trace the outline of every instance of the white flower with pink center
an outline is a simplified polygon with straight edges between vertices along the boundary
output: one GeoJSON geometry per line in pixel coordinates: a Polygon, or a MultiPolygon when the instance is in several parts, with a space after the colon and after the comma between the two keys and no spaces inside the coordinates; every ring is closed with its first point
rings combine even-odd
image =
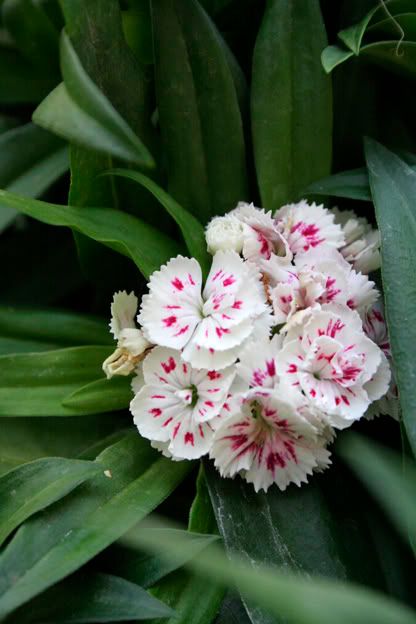
{"type": "Polygon", "coordinates": [[[137,312],[138,302],[137,298],[132,291],[128,295],[125,291],[121,291],[114,294],[113,301],[111,305],[111,312],[112,316],[110,324],[110,330],[117,342],[117,349],[103,362],[103,369],[108,379],[116,375],[126,376],[132,373],[145,352],[151,345],[144,336],[142,331],[136,327],[135,318],[137,312]]]}
{"type": "Polygon", "coordinates": [[[371,306],[378,297],[378,293],[373,282],[369,281],[368,277],[355,272],[338,251],[330,248],[319,250],[314,249],[299,255],[295,258],[293,266],[283,266],[272,259],[265,264],[269,281],[268,286],[269,299],[272,305],[276,324],[288,323],[286,330],[294,324],[301,322],[304,315],[302,311],[312,308],[318,308],[325,303],[336,303],[346,305],[352,309],[356,309],[362,314],[371,306]]]}
{"type": "Polygon", "coordinates": [[[277,361],[281,347],[282,347],[283,337],[279,335],[275,335],[271,340],[267,339],[263,339],[254,345],[250,345],[242,351],[237,368],[238,376],[250,387],[258,387],[264,389],[273,389],[277,387],[279,380],[276,370],[277,368],[277,361]]]}
{"type": "Polygon", "coordinates": [[[344,243],[344,236],[341,227],[334,222],[334,215],[322,205],[310,204],[304,199],[298,203],[286,205],[279,209],[274,215],[277,228],[280,233],[287,242],[289,249],[294,255],[318,248],[331,247],[337,249],[341,247],[344,243]]]}
{"type": "Polygon", "coordinates": [[[312,310],[302,323],[289,330],[277,362],[277,374],[309,400],[311,404],[323,413],[329,425],[342,429],[363,416],[371,402],[387,392],[388,384],[385,378],[378,384],[370,384],[383,365],[383,353],[363,332],[361,319],[358,314],[347,307],[334,304],[326,304],[319,310],[312,310]]]}
{"type": "Polygon", "coordinates": [[[397,386],[393,374],[390,370],[392,359],[390,341],[382,305],[379,303],[368,312],[364,320],[363,329],[366,335],[379,346],[385,357],[383,369],[377,377],[372,381],[371,386],[376,386],[382,382],[382,375],[388,377],[392,375],[387,393],[378,400],[373,402],[366,414],[366,418],[372,418],[381,414],[388,415],[399,421],[400,414],[400,406],[397,386]]]}
{"type": "Polygon", "coordinates": [[[210,456],[223,477],[232,477],[239,474],[248,482],[253,484],[256,491],[262,490],[266,491],[274,483],[283,491],[291,482],[300,486],[315,469],[321,469],[329,464],[329,453],[325,448],[326,442],[313,425],[302,417],[292,402],[287,402],[274,393],[265,391],[261,388],[254,388],[241,397],[239,406],[229,418],[222,422],[215,434],[210,456]]]}
{"type": "Polygon", "coordinates": [[[257,208],[251,203],[239,202],[236,209],[231,212],[232,217],[237,219],[242,223],[243,233],[243,245],[242,250],[244,258],[257,264],[262,260],[268,260],[273,254],[278,253],[285,256],[287,252],[285,242],[277,228],[276,224],[271,212],[266,212],[262,209],[257,208]]]}
{"type": "Polygon", "coordinates": [[[366,219],[362,217],[358,217],[353,211],[341,211],[334,207],[335,219],[342,227],[345,238],[345,245],[339,250],[347,261],[351,263],[356,271],[367,274],[380,268],[381,264],[380,247],[380,235],[378,230],[373,229],[366,219]]]}
{"type": "Polygon", "coordinates": [[[134,421],[141,435],[153,441],[157,447],[178,459],[196,459],[207,453],[211,447],[214,429],[220,419],[219,416],[227,397],[236,372],[234,367],[226,369],[221,372],[195,369],[183,360],[179,351],[162,347],[155,347],[145,358],[142,369],[144,384],[131,402],[130,409],[134,417],[134,421]]]}
{"type": "Polygon", "coordinates": [[[266,312],[265,293],[258,271],[253,264],[243,261],[236,252],[216,252],[202,295],[202,275],[200,265],[196,260],[177,256],[150,277],[149,294],[143,297],[139,320],[148,339],[156,344],[177,349],[183,349],[183,359],[198,367],[196,352],[200,349],[211,351],[212,357],[212,366],[216,368],[215,354],[218,352],[219,367],[224,366],[223,353],[241,346],[253,333],[256,320],[266,312]]]}

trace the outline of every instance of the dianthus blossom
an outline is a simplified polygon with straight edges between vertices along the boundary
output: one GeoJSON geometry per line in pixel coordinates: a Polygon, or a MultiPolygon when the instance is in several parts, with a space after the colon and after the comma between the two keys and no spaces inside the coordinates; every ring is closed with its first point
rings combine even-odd
{"type": "Polygon", "coordinates": [[[152,446],[173,460],[180,461],[209,456],[223,477],[240,477],[253,484],[255,491],[266,490],[273,485],[283,490],[290,484],[302,485],[313,474],[330,466],[330,445],[338,431],[347,428],[364,416],[398,412],[397,390],[391,372],[391,349],[375,283],[367,275],[379,264],[378,233],[352,213],[341,213],[304,201],[284,206],[273,213],[243,202],[225,216],[212,218],[206,229],[207,251],[213,255],[211,268],[205,281],[198,260],[181,256],[174,257],[150,276],[148,291],[139,303],[134,293],[116,292],[111,308],[111,329],[118,347],[102,366],[108,376],[133,374],[131,412],[140,435],[149,439],[152,446]]]}

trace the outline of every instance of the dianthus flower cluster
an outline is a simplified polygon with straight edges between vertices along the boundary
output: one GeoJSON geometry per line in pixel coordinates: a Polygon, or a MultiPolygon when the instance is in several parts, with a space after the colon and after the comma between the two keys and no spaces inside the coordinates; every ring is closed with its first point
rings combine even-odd
{"type": "Polygon", "coordinates": [[[315,471],[322,471],[331,463],[328,448],[337,431],[348,427],[364,416],[397,412],[397,392],[391,378],[389,340],[377,289],[367,274],[380,266],[378,233],[352,213],[343,213],[303,201],[281,207],[275,214],[242,202],[226,216],[216,217],[206,227],[207,250],[213,255],[211,269],[205,281],[197,259],[178,256],[152,274],[137,317],[138,301],[133,293],[119,292],[113,296],[111,330],[118,343],[115,353],[102,365],[107,376],[134,374],[132,386],[135,395],[130,406],[138,431],[166,456],[179,461],[209,456],[223,477],[241,476],[257,490],[266,490],[274,483],[283,491],[291,482],[300,485],[315,471]]]}

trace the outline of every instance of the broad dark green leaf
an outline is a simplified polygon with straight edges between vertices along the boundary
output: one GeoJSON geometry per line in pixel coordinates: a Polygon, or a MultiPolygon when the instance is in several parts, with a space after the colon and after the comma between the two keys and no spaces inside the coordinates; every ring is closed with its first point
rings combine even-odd
{"type": "Polygon", "coordinates": [[[167,606],[154,598],[139,586],[113,575],[83,572],[70,577],[45,592],[7,618],[7,624],[74,624],[97,623],[141,620],[168,617],[172,612],[167,606]]]}
{"type": "Polygon", "coordinates": [[[4,25],[12,36],[22,56],[42,74],[55,77],[57,83],[60,77],[58,52],[59,34],[58,30],[39,4],[32,0],[3,0],[2,5],[2,16],[4,25]]]}
{"type": "MultiPolygon", "coordinates": [[[[198,556],[201,551],[218,539],[216,535],[207,535],[200,533],[192,533],[190,537],[190,548],[181,556],[176,556],[171,559],[143,551],[140,545],[136,545],[135,534],[137,529],[133,529],[130,533],[123,537],[102,555],[100,568],[107,572],[111,572],[143,587],[148,588],[154,585],[164,577],[185,564],[191,557],[198,556]]],[[[176,529],[149,529],[140,529],[141,537],[149,531],[151,537],[165,536],[165,531],[173,540],[176,535],[182,536],[183,531],[176,529]]]]}
{"type": "Polygon", "coordinates": [[[83,485],[70,495],[28,521],[22,526],[0,556],[0,618],[5,616],[28,600],[77,569],[113,542],[148,514],[170,494],[191,469],[192,462],[171,462],[152,449],[149,443],[134,432],[101,453],[96,461],[101,470],[100,474],[83,485]]]}
{"type": "Polygon", "coordinates": [[[99,469],[95,463],[77,460],[58,458],[46,458],[25,464],[0,477],[0,546],[12,531],[33,514],[63,497],[85,480],[97,474],[99,469]]]}
{"type": "MultiPolygon", "coordinates": [[[[175,611],[175,616],[169,620],[167,624],[211,624],[219,610],[224,594],[224,587],[215,581],[207,584],[205,579],[198,574],[192,574],[188,571],[180,570],[162,580],[156,587],[153,592],[157,597],[171,606],[175,611]],[[194,600],[197,595],[199,600],[194,600]]],[[[197,493],[191,508],[188,526],[188,533],[180,534],[174,537],[189,545],[180,553],[192,555],[192,546],[195,540],[194,533],[217,533],[217,527],[202,467],[200,467],[197,483],[197,493]]],[[[171,534],[157,533],[148,537],[151,542],[157,541],[156,534],[160,540],[175,541],[171,534]]],[[[167,562],[175,562],[174,552],[170,554],[167,562]]],[[[146,537],[142,529],[139,536],[140,541],[146,537]]],[[[167,555],[161,551],[160,556],[167,555]]],[[[209,539],[213,539],[212,534],[209,539]]]]}
{"type": "Polygon", "coordinates": [[[133,260],[142,273],[147,277],[173,256],[179,253],[180,247],[166,236],[151,226],[130,215],[117,210],[94,208],[85,209],[68,206],[63,206],[24,198],[5,191],[0,191],[0,209],[11,208],[51,225],[66,226],[91,238],[115,250],[133,260]]]}
{"type": "MultiPolygon", "coordinates": [[[[152,153],[157,154],[157,142],[151,120],[153,105],[152,80],[136,61],[123,36],[121,11],[118,0],[108,0],[104,3],[100,0],[60,0],[66,23],[65,29],[84,68],[91,79],[152,153]]],[[[135,214],[162,229],[165,215],[156,210],[155,203],[147,191],[133,188],[123,179],[99,178],[100,173],[118,164],[110,154],[105,154],[71,145],[71,182],[69,204],[76,206],[112,207],[135,214]]],[[[108,298],[115,288],[119,288],[129,274],[127,263],[123,258],[114,258],[114,254],[79,234],[75,234],[79,257],[84,272],[108,298]]],[[[132,275],[124,287],[135,282],[132,275]]]]}
{"type": "Polygon", "coordinates": [[[251,621],[239,596],[230,592],[225,598],[221,606],[219,613],[214,622],[214,624],[251,624],[251,621]]]}
{"type": "Polygon", "coordinates": [[[375,444],[369,440],[361,438],[357,435],[350,434],[340,439],[337,445],[337,450],[355,472],[357,476],[367,487],[379,502],[396,527],[406,540],[410,538],[411,543],[416,545],[416,507],[414,502],[416,493],[416,466],[407,461],[405,467],[399,454],[375,444]]]}
{"type": "Polygon", "coordinates": [[[416,258],[414,252],[414,245],[416,238],[416,214],[414,208],[414,200],[416,192],[416,172],[397,156],[376,142],[368,139],[366,143],[366,156],[371,190],[375,207],[378,226],[381,236],[382,274],[386,311],[394,364],[396,381],[399,389],[403,420],[408,438],[414,453],[416,453],[416,395],[414,391],[416,384],[416,366],[413,346],[416,342],[416,293],[414,283],[416,272],[416,258]]]}
{"type": "Polygon", "coordinates": [[[180,205],[167,193],[152,180],[146,176],[138,172],[125,169],[113,169],[106,173],[124,177],[134,181],[148,189],[163,206],[172,218],[175,220],[181,231],[189,252],[192,256],[198,260],[204,273],[207,274],[209,270],[211,260],[207,250],[204,229],[199,221],[190,213],[180,205]]]}
{"type": "MultiPolygon", "coordinates": [[[[65,28],[83,68],[93,82],[112,104],[121,116],[152,152],[155,141],[155,134],[150,121],[153,105],[148,75],[137,63],[125,40],[123,33],[121,13],[118,0],[108,0],[104,3],[100,0],[91,0],[87,3],[83,0],[60,0],[66,23],[65,28]]],[[[80,92],[76,97],[85,97],[80,92]]]]}
{"type": "Polygon", "coordinates": [[[119,410],[127,407],[133,397],[131,386],[131,377],[116,377],[109,380],[105,379],[99,379],[77,389],[63,398],[62,403],[63,407],[87,413],[102,413],[119,410]]]}
{"type": "Polygon", "coordinates": [[[110,415],[102,414],[82,418],[74,417],[52,417],[0,418],[0,427],[2,434],[0,438],[0,475],[22,464],[44,457],[58,457],[89,459],[95,459],[96,455],[109,445],[117,441],[116,437],[121,435],[120,430],[130,424],[130,418],[126,418],[119,414],[110,415]]]}
{"type": "Polygon", "coordinates": [[[274,210],[298,197],[300,191],[311,182],[329,174],[331,162],[332,124],[332,107],[331,82],[322,69],[320,55],[326,43],[326,35],[318,2],[314,0],[305,0],[299,3],[288,0],[269,0],[257,39],[254,54],[251,105],[254,152],[258,183],[263,207],[274,210]]]}
{"type": "MultiPolygon", "coordinates": [[[[334,624],[334,613],[338,624],[413,624],[416,620],[416,612],[407,606],[383,594],[362,586],[336,580],[332,580],[292,573],[280,568],[273,569],[260,564],[254,569],[234,553],[229,562],[221,550],[213,545],[196,558],[189,561],[189,567],[196,572],[204,575],[208,581],[218,582],[228,586],[233,586],[235,581],[246,598],[257,603],[271,614],[269,620],[275,624],[283,620],[299,624],[334,624]]],[[[186,539],[151,539],[147,536],[142,541],[143,548],[169,556],[186,550],[186,539]]],[[[244,515],[239,521],[244,524],[244,515]]],[[[258,522],[258,533],[261,526],[258,522]]]]}
{"type": "Polygon", "coordinates": [[[8,355],[0,356],[0,416],[61,416],[82,415],[90,413],[100,413],[92,407],[84,408],[62,406],[62,400],[75,390],[90,382],[103,377],[102,366],[104,360],[111,352],[111,348],[95,346],[83,346],[39,353],[8,355]]]}
{"type": "Polygon", "coordinates": [[[169,191],[180,204],[204,223],[213,215],[222,214],[233,208],[240,199],[247,199],[247,178],[243,129],[237,93],[228,58],[224,51],[225,44],[215,26],[196,0],[152,0],[152,8],[157,96],[160,125],[168,164],[169,191]]]}
{"type": "Polygon", "coordinates": [[[366,168],[361,168],[339,173],[324,178],[312,183],[303,190],[303,194],[319,195],[339,197],[343,197],[356,200],[371,201],[371,194],[369,185],[368,174],[366,168]]]}
{"type": "MultiPolygon", "coordinates": [[[[240,478],[235,480],[223,479],[210,463],[206,462],[205,467],[208,485],[220,532],[223,537],[228,554],[236,553],[253,569],[262,564],[288,571],[315,574],[345,580],[348,576],[348,571],[339,554],[335,534],[335,528],[324,500],[316,484],[311,483],[306,487],[299,489],[292,488],[283,493],[275,488],[266,493],[255,493],[251,484],[247,484],[240,478]],[[259,518],[261,518],[261,532],[259,528],[259,518]]],[[[274,624],[276,620],[255,605],[245,604],[253,624],[274,624]]]]}
{"type": "Polygon", "coordinates": [[[21,352],[40,351],[67,346],[96,345],[113,345],[114,341],[105,322],[97,318],[58,310],[53,310],[5,306],[0,306],[0,354],[21,352]]]}
{"type": "Polygon", "coordinates": [[[150,3],[146,0],[134,3],[134,7],[122,11],[122,20],[123,30],[127,43],[134,53],[139,62],[146,65],[153,64],[154,60],[153,51],[153,46],[152,29],[150,11],[150,3]]]}
{"type": "Polygon", "coordinates": [[[154,161],[149,151],[106,97],[88,76],[75,52],[67,35],[63,33],[61,39],[61,64],[64,81],[43,101],[33,114],[33,119],[35,123],[73,142],[88,148],[98,150],[145,167],[154,167],[154,161]]]}

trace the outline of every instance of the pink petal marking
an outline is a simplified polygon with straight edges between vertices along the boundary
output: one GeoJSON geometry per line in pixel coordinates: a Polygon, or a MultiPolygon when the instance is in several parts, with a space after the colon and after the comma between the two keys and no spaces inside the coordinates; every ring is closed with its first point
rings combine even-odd
{"type": "Polygon", "coordinates": [[[159,408],[153,408],[149,410],[149,413],[153,415],[155,418],[161,416],[162,412],[163,411],[159,408]]]}
{"type": "Polygon", "coordinates": [[[207,372],[207,376],[208,376],[210,380],[214,380],[219,379],[222,377],[221,373],[218,372],[214,370],[207,372]]]}
{"type": "Polygon", "coordinates": [[[227,287],[235,283],[235,279],[233,275],[231,275],[223,281],[223,286],[226,287],[227,287]]]}
{"type": "Polygon", "coordinates": [[[290,364],[287,370],[287,373],[296,373],[297,371],[298,370],[296,365],[292,363],[293,364],[290,364]]]}
{"type": "Polygon", "coordinates": [[[152,395],[151,398],[154,399],[164,399],[167,397],[164,395],[152,395]]]}
{"type": "Polygon", "coordinates": [[[267,469],[274,473],[276,468],[276,467],[283,468],[285,467],[286,463],[282,456],[277,452],[273,452],[268,455],[266,462],[267,469]]]}
{"type": "Polygon", "coordinates": [[[177,317],[172,315],[163,319],[162,318],[164,325],[165,323],[166,327],[170,327],[176,323],[177,321],[177,317]]]}
{"type": "Polygon", "coordinates": [[[174,288],[180,291],[181,291],[184,289],[184,285],[182,281],[178,278],[180,277],[175,277],[175,279],[171,281],[172,286],[174,286],[174,288]]]}
{"type": "Polygon", "coordinates": [[[195,286],[195,281],[194,281],[192,276],[189,272],[188,274],[188,279],[191,285],[195,286]]]}
{"type": "Polygon", "coordinates": [[[266,364],[267,372],[270,377],[274,377],[276,375],[276,371],[275,362],[272,358],[272,360],[266,362],[266,364]]]}
{"type": "Polygon", "coordinates": [[[186,432],[184,436],[184,440],[185,444],[186,444],[190,443],[193,447],[194,445],[194,436],[192,433],[188,432],[186,432]]]}
{"type": "Polygon", "coordinates": [[[233,310],[234,309],[240,310],[242,306],[243,302],[243,301],[240,300],[236,300],[232,306],[233,310]]]}
{"type": "Polygon", "coordinates": [[[173,419],[174,418],[170,417],[163,423],[163,427],[166,427],[173,419]]]}
{"type": "Polygon", "coordinates": [[[189,327],[189,325],[185,325],[177,331],[174,335],[176,337],[182,335],[188,331],[189,327]]]}
{"type": "Polygon", "coordinates": [[[176,369],[176,363],[173,357],[169,357],[169,358],[168,362],[161,362],[161,365],[166,374],[168,374],[176,369]]]}

